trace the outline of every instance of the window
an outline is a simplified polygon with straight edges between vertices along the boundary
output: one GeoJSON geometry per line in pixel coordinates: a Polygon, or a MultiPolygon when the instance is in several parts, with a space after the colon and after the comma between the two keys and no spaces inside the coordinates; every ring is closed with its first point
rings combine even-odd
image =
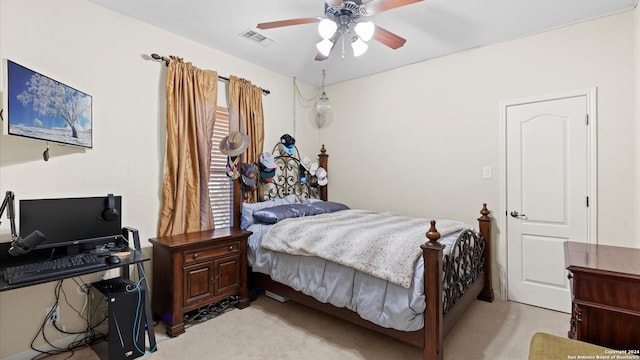
{"type": "Polygon", "coordinates": [[[214,225],[216,229],[230,228],[232,223],[233,193],[233,183],[230,177],[227,176],[227,171],[226,166],[227,156],[221,153],[219,148],[219,144],[222,139],[229,134],[229,116],[227,108],[221,107],[217,107],[216,112],[216,121],[214,127],[212,141],[212,147],[209,184],[209,193],[214,221],[214,225]]]}

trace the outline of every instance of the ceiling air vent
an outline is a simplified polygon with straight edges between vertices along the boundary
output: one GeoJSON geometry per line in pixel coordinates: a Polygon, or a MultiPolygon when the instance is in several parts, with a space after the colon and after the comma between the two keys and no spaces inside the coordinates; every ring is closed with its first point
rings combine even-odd
{"type": "Polygon", "coordinates": [[[258,32],[258,31],[251,29],[247,29],[238,35],[266,47],[276,42],[272,39],[263,34],[258,32]]]}

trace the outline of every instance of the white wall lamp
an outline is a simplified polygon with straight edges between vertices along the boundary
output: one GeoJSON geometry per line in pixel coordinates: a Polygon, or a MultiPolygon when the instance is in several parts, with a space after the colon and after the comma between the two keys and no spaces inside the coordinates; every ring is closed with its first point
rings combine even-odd
{"type": "Polygon", "coordinates": [[[331,112],[332,106],[326,93],[325,89],[326,71],[323,69],[321,86],[315,88],[313,96],[308,98],[304,97],[298,85],[295,76],[293,79],[293,132],[295,135],[296,121],[296,111],[297,107],[296,102],[298,96],[302,102],[303,107],[309,108],[313,110],[309,113],[309,120],[312,126],[320,130],[329,125],[332,121],[333,117],[331,112]]]}
{"type": "Polygon", "coordinates": [[[324,115],[328,114],[331,110],[331,104],[325,90],[325,83],[326,73],[324,69],[323,71],[323,75],[321,87],[321,95],[317,102],[316,107],[316,111],[320,114],[324,115]]]}

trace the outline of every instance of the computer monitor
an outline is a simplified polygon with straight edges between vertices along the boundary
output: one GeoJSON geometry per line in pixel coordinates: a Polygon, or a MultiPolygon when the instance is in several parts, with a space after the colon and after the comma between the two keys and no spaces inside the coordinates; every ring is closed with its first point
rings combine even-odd
{"type": "Polygon", "coordinates": [[[103,243],[122,235],[121,216],[121,196],[109,196],[97,197],[41,199],[20,200],[19,215],[20,236],[25,236],[38,229],[47,239],[35,248],[38,249],[99,243],[104,239],[103,243]]]}

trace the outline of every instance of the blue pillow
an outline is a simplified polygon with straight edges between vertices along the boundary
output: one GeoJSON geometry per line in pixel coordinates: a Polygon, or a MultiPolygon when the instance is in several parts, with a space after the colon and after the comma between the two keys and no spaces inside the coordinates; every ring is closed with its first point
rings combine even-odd
{"type": "Polygon", "coordinates": [[[351,209],[346,205],[341,203],[329,201],[315,201],[308,204],[312,207],[319,213],[329,213],[344,210],[351,209]]]}
{"type": "Polygon", "coordinates": [[[283,198],[279,198],[255,203],[243,203],[241,210],[241,228],[244,230],[248,229],[254,222],[254,218],[253,216],[254,212],[264,208],[272,207],[285,204],[291,204],[300,203],[296,195],[292,194],[287,196],[283,198]]]}
{"type": "Polygon", "coordinates": [[[298,217],[315,215],[321,212],[311,206],[303,204],[286,204],[262,209],[254,212],[253,215],[254,219],[263,223],[270,224],[274,224],[283,219],[298,217]]]}

